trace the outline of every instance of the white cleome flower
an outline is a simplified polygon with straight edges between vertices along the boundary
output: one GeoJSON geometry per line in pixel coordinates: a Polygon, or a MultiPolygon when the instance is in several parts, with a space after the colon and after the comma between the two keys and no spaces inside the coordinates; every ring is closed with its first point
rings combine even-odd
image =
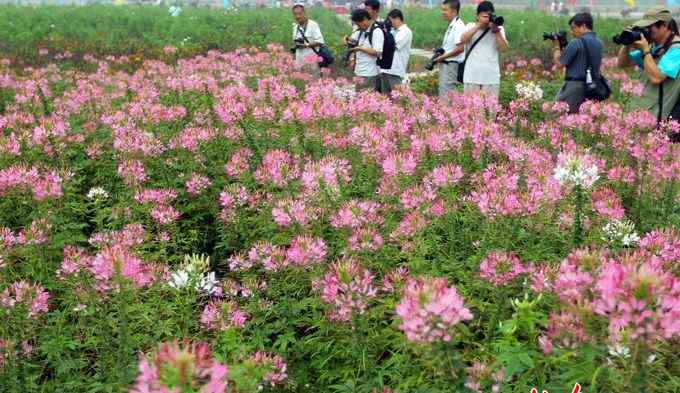
{"type": "Polygon", "coordinates": [[[619,344],[615,344],[611,346],[608,346],[609,353],[611,356],[625,358],[629,358],[630,356],[630,349],[627,347],[619,344]]]}
{"type": "Polygon", "coordinates": [[[543,96],[543,91],[540,86],[536,83],[532,81],[524,81],[519,83],[515,86],[515,90],[518,96],[529,101],[533,102],[541,100],[543,96]]]}
{"type": "Polygon", "coordinates": [[[614,220],[607,223],[602,229],[603,233],[602,239],[611,244],[620,244],[626,247],[631,247],[636,245],[641,240],[635,229],[634,223],[628,220],[614,220]]]}
{"type": "Polygon", "coordinates": [[[210,272],[205,275],[203,275],[199,281],[197,286],[197,290],[201,292],[206,294],[211,295],[215,294],[219,289],[219,282],[216,280],[214,272],[210,272]]]}
{"type": "Polygon", "coordinates": [[[179,289],[186,287],[188,284],[190,279],[190,275],[188,271],[184,270],[179,270],[172,273],[169,281],[168,285],[174,288],[179,289]]]}
{"type": "Polygon", "coordinates": [[[87,198],[91,200],[96,199],[104,199],[108,198],[109,195],[107,191],[100,187],[92,187],[88,192],[86,196],[87,198]]]}
{"type": "Polygon", "coordinates": [[[599,170],[592,158],[586,155],[581,156],[572,154],[567,154],[561,153],[558,157],[558,162],[554,172],[554,177],[561,185],[570,184],[576,186],[580,186],[587,189],[592,187],[599,178],[599,170]]]}

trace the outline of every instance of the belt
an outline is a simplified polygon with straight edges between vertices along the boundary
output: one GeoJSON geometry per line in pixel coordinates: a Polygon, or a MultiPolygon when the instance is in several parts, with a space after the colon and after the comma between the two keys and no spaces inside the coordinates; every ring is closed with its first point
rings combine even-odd
{"type": "Polygon", "coordinates": [[[454,63],[458,64],[458,62],[456,61],[444,61],[441,63],[446,64],[454,64],[454,63]]]}
{"type": "Polygon", "coordinates": [[[586,81],[585,78],[577,78],[567,77],[566,76],[565,81],[573,81],[584,82],[586,81]]]}

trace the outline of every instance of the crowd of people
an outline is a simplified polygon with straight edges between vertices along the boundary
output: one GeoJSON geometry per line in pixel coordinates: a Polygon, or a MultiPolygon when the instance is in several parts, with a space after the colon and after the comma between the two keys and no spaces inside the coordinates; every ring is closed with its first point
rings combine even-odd
{"type": "MultiPolygon", "coordinates": [[[[430,62],[439,70],[439,97],[446,101],[449,93],[461,88],[466,93],[481,93],[498,97],[501,79],[500,54],[509,48],[502,17],[495,15],[494,5],[489,1],[482,1],[477,5],[475,21],[466,24],[459,15],[461,0],[444,0],[441,5],[442,17],[449,23],[440,46],[430,62]]],[[[634,107],[649,110],[657,116],[659,123],[680,119],[680,37],[677,24],[670,10],[662,6],[655,6],[648,10],[641,19],[623,31],[617,41],[621,46],[618,56],[618,65],[623,68],[638,66],[644,90],[641,98],[633,102],[634,107]]],[[[358,80],[357,89],[370,89],[387,95],[403,81],[408,69],[413,33],[407,25],[403,12],[398,9],[390,10],[385,20],[379,20],[381,2],[377,0],[365,0],[364,7],[353,11],[351,17],[356,30],[345,38],[347,66],[351,68],[358,80]]],[[[610,92],[608,83],[601,73],[604,45],[594,31],[594,20],[588,12],[580,12],[569,19],[569,29],[574,39],[568,42],[566,35],[557,33],[548,37],[553,43],[553,58],[556,68],[563,71],[566,80],[554,99],[568,103],[570,113],[577,113],[583,102],[589,99],[606,100],[610,92]]],[[[292,38],[300,43],[294,49],[297,62],[304,63],[324,45],[323,35],[317,23],[306,18],[303,5],[294,5],[293,10],[296,22],[292,38]]],[[[314,63],[314,72],[318,74],[318,64],[314,63]]]]}

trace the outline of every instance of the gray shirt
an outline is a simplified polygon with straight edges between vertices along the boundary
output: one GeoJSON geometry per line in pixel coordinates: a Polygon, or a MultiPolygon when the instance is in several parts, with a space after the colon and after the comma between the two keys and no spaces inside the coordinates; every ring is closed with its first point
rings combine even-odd
{"type": "Polygon", "coordinates": [[[562,54],[560,61],[566,68],[566,78],[573,80],[581,80],[585,81],[586,73],[586,54],[584,44],[586,45],[589,53],[593,77],[599,76],[603,53],[603,43],[594,32],[588,32],[579,39],[572,40],[567,46],[562,54]]]}

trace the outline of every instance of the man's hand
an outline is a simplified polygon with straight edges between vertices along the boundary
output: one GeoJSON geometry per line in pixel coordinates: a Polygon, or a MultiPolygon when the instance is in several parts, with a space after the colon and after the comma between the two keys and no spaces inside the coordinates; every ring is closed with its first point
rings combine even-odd
{"type": "Polygon", "coordinates": [[[650,47],[644,35],[641,35],[641,39],[633,43],[633,46],[638,49],[644,53],[650,51],[650,47]]]}
{"type": "Polygon", "coordinates": [[[444,59],[443,55],[441,55],[434,59],[435,64],[436,63],[440,63],[444,61],[444,59]]]}

